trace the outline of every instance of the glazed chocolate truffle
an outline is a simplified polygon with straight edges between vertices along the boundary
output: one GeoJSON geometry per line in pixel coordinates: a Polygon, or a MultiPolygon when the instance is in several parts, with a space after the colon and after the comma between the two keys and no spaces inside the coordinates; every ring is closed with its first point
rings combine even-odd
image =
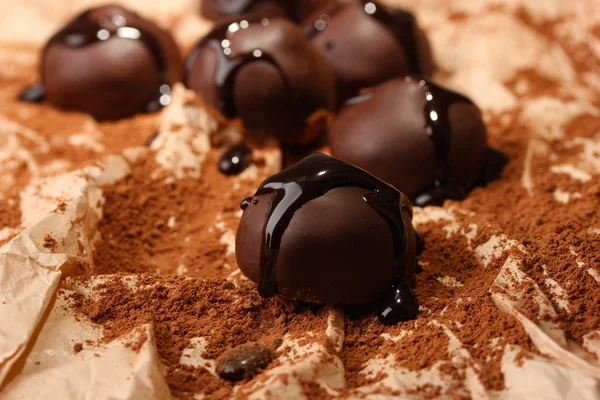
{"type": "Polygon", "coordinates": [[[272,19],[260,18],[224,24],[217,27],[198,43],[186,61],[186,85],[200,94],[206,103],[212,106],[228,119],[240,118],[246,130],[256,133],[273,135],[286,142],[307,142],[323,131],[330,114],[326,111],[334,108],[334,80],[331,68],[322,54],[304,35],[301,29],[289,21],[279,18],[272,19]]]}
{"type": "Polygon", "coordinates": [[[333,2],[335,0],[241,0],[202,0],[202,13],[204,17],[213,20],[217,20],[229,17],[239,16],[243,14],[261,17],[287,17],[297,21],[300,21],[316,9],[324,4],[333,2]]]}
{"type": "MultiPolygon", "coordinates": [[[[239,267],[248,278],[258,284],[258,292],[264,297],[270,297],[278,293],[291,299],[328,304],[364,304],[379,300],[388,293],[394,281],[413,283],[416,263],[415,235],[412,224],[412,209],[409,201],[402,193],[359,168],[326,155],[317,153],[309,156],[293,166],[265,180],[255,194],[242,202],[243,213],[236,237],[236,254],[239,267]]],[[[403,295],[412,300],[411,316],[416,314],[416,303],[408,285],[404,284],[403,295]]]]}
{"type": "Polygon", "coordinates": [[[334,3],[319,9],[304,20],[303,25],[314,43],[319,47],[332,66],[335,74],[338,100],[340,104],[346,99],[359,93],[361,89],[371,87],[396,77],[410,75],[430,75],[432,71],[432,57],[427,39],[419,28],[413,15],[403,10],[386,7],[374,1],[352,0],[344,3],[334,3]]]}
{"type": "Polygon", "coordinates": [[[153,23],[119,6],[109,5],[85,11],[52,37],[47,43],[43,51],[41,67],[41,84],[23,93],[22,99],[32,101],[45,99],[57,107],[87,112],[98,119],[116,119],[142,112],[155,111],[170,101],[170,86],[181,79],[181,57],[177,46],[172,37],[153,23]]]}
{"type": "Polygon", "coordinates": [[[431,204],[440,205],[447,198],[458,200],[463,198],[476,181],[482,170],[486,148],[486,128],[479,110],[468,98],[430,82],[419,78],[400,78],[385,83],[358,97],[348,100],[329,130],[328,139],[334,156],[363,168],[407,194],[416,205],[422,206],[431,204]]]}

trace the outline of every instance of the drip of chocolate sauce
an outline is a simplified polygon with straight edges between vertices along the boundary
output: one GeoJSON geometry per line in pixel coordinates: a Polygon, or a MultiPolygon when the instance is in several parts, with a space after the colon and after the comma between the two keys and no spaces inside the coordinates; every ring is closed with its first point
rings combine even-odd
{"type": "Polygon", "coordinates": [[[404,223],[401,212],[402,193],[363,170],[342,161],[323,154],[318,153],[309,156],[293,166],[265,180],[253,196],[242,201],[241,208],[245,209],[255,196],[272,192],[273,196],[264,226],[260,259],[260,273],[258,287],[259,294],[264,297],[273,297],[277,292],[275,281],[275,268],[282,237],[295,212],[311,200],[323,195],[332,189],[340,187],[360,187],[369,191],[362,198],[389,224],[394,242],[394,250],[393,259],[396,276],[400,277],[404,275],[404,267],[402,263],[402,257],[406,247],[406,239],[404,231],[404,223]]]}
{"type": "Polygon", "coordinates": [[[381,322],[386,325],[393,325],[399,322],[415,319],[418,312],[418,303],[416,297],[410,287],[404,279],[399,278],[391,284],[391,290],[381,304],[378,314],[378,317],[381,322]]]}
{"type": "MultiPolygon", "coordinates": [[[[436,180],[433,187],[417,197],[414,202],[416,206],[435,205],[441,205],[445,199],[462,200],[466,195],[466,189],[457,184],[447,177],[448,166],[447,165],[452,137],[452,129],[449,118],[449,110],[453,104],[464,102],[472,104],[471,100],[460,94],[441,87],[427,80],[421,79],[417,82],[425,92],[424,116],[426,123],[426,132],[433,142],[436,149],[436,180]]],[[[417,78],[407,77],[405,81],[409,82],[417,78]]]]}
{"type": "Polygon", "coordinates": [[[272,56],[265,51],[260,49],[255,49],[252,51],[232,56],[229,46],[229,40],[238,30],[247,28],[251,22],[259,22],[266,27],[269,23],[269,18],[248,18],[239,22],[225,24],[215,29],[207,36],[198,43],[192,51],[192,55],[188,58],[186,62],[183,81],[187,82],[190,71],[195,62],[198,51],[205,46],[211,47],[214,51],[218,59],[214,79],[215,84],[218,90],[218,95],[219,103],[218,108],[226,118],[233,118],[237,117],[237,111],[233,92],[236,73],[244,66],[252,62],[261,61],[268,62],[278,69],[288,87],[290,87],[288,79],[282,69],[277,63],[272,56]]]}
{"type": "Polygon", "coordinates": [[[252,164],[252,150],[242,144],[235,145],[226,150],[221,157],[218,164],[219,170],[226,175],[235,175],[239,174],[252,164]]]}
{"type": "MultiPolygon", "coordinates": [[[[162,107],[158,99],[163,95],[170,95],[170,90],[166,58],[160,44],[152,34],[133,21],[118,13],[111,14],[110,20],[101,18],[95,19],[89,15],[95,10],[88,10],[80,15],[69,24],[54,35],[46,45],[42,59],[44,61],[46,50],[54,44],[62,44],[72,48],[82,47],[117,37],[141,41],[150,52],[160,75],[156,98],[150,100],[146,111],[151,112],[162,107]]],[[[44,90],[43,84],[38,84],[25,90],[20,97],[23,101],[38,102],[44,100],[44,90]]],[[[41,81],[44,82],[44,76],[41,81]]]]}
{"type": "MultiPolygon", "coordinates": [[[[404,79],[408,82],[415,81],[421,86],[425,93],[424,113],[426,133],[434,143],[436,151],[436,179],[434,185],[415,198],[414,204],[421,207],[428,205],[441,205],[445,199],[462,200],[466,195],[466,189],[456,183],[447,177],[447,165],[452,135],[452,129],[449,118],[449,110],[453,104],[463,102],[473,104],[471,100],[460,94],[441,87],[427,80],[409,76],[404,79]]],[[[355,105],[370,100],[373,95],[370,91],[349,99],[344,103],[344,107],[355,105]]]]}
{"type": "MultiPolygon", "coordinates": [[[[365,13],[374,18],[379,22],[384,25],[392,32],[407,55],[411,67],[410,74],[421,74],[422,68],[418,46],[417,29],[416,18],[410,13],[400,9],[385,7],[374,1],[364,0],[353,0],[361,4],[365,13]]],[[[313,37],[326,28],[332,16],[341,10],[345,5],[341,3],[335,3],[323,10],[318,20],[305,30],[308,37],[313,37]]]]}

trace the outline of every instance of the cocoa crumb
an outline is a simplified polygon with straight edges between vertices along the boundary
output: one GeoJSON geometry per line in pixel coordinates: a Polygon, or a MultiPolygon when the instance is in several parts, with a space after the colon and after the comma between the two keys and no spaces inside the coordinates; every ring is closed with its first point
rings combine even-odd
{"type": "Polygon", "coordinates": [[[45,234],[44,239],[43,247],[50,250],[54,252],[55,251],[58,244],[57,240],[50,234],[45,234]]]}
{"type": "Polygon", "coordinates": [[[67,207],[67,203],[63,201],[62,200],[56,208],[55,212],[60,213],[64,213],[67,207]]]}
{"type": "Polygon", "coordinates": [[[75,343],[73,346],[73,350],[75,354],[76,354],[83,350],[83,344],[81,343],[75,343]]]}

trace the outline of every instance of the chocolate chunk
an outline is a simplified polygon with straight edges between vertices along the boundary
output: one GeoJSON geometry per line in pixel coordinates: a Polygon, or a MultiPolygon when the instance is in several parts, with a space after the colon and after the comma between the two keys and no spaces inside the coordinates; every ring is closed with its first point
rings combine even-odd
{"type": "Polygon", "coordinates": [[[393,325],[398,323],[416,318],[418,311],[418,303],[416,297],[407,283],[403,279],[399,279],[392,283],[392,289],[382,303],[380,309],[378,316],[380,321],[387,325],[393,325]]]}
{"type": "Polygon", "coordinates": [[[40,84],[36,84],[23,91],[19,96],[20,100],[28,102],[33,102],[35,103],[44,101],[45,97],[45,89],[44,85],[40,84]]]}
{"type": "MultiPolygon", "coordinates": [[[[43,51],[41,69],[41,82],[46,100],[58,107],[86,112],[98,119],[118,119],[138,113],[156,110],[170,102],[170,86],[181,79],[181,57],[177,46],[172,37],[153,23],[119,6],[110,5],[91,9],[82,13],[53,36],[47,43],[43,51]]],[[[32,87],[21,96],[26,101],[38,101],[40,96],[32,96],[32,87]]]]}
{"type": "Polygon", "coordinates": [[[83,349],[83,344],[79,342],[73,345],[73,352],[76,354],[82,351],[83,349]]]}
{"type": "Polygon", "coordinates": [[[320,6],[335,1],[333,0],[251,0],[203,0],[201,10],[204,17],[213,20],[217,20],[229,17],[239,16],[243,14],[261,17],[287,17],[297,21],[300,21],[320,6]]]}
{"type": "Polygon", "coordinates": [[[277,350],[283,343],[283,339],[279,338],[273,341],[272,346],[271,346],[273,350],[277,350]]]}
{"type": "Polygon", "coordinates": [[[235,175],[239,174],[249,166],[252,162],[252,151],[247,147],[242,144],[231,147],[224,152],[219,161],[218,167],[221,172],[226,175],[235,175]]]}
{"type": "Polygon", "coordinates": [[[216,373],[223,379],[234,382],[253,376],[263,369],[267,367],[269,363],[273,360],[274,356],[273,352],[268,348],[257,343],[247,343],[229,350],[222,354],[216,361],[216,373]]]}
{"type": "Polygon", "coordinates": [[[327,304],[362,304],[375,301],[388,291],[392,280],[401,277],[413,283],[416,262],[414,233],[412,225],[412,211],[409,201],[402,193],[359,168],[323,154],[313,154],[292,167],[265,180],[253,197],[242,202],[243,213],[236,237],[236,254],[239,267],[247,277],[258,284],[259,294],[266,298],[278,293],[292,299],[327,304]]]}
{"type": "Polygon", "coordinates": [[[329,114],[325,111],[334,109],[334,82],[333,73],[326,59],[313,44],[304,37],[302,30],[290,22],[279,18],[271,19],[262,18],[243,20],[218,26],[197,44],[186,61],[185,84],[200,94],[206,103],[214,107],[226,118],[240,118],[247,130],[259,134],[276,135],[281,141],[294,142],[305,142],[311,140],[324,130],[329,114]]]}
{"type": "Polygon", "coordinates": [[[448,198],[460,200],[474,184],[482,169],[486,147],[486,129],[480,111],[468,98],[425,80],[416,78],[398,78],[376,87],[362,96],[349,100],[329,129],[328,136],[333,156],[357,165],[396,187],[411,198],[416,205],[441,204],[448,198]]]}
{"type": "Polygon", "coordinates": [[[337,99],[340,105],[347,98],[357,95],[361,89],[371,87],[396,77],[408,75],[430,75],[432,71],[432,56],[427,39],[419,27],[413,15],[403,10],[387,7],[374,1],[352,0],[347,2],[329,4],[319,9],[303,21],[306,32],[327,58],[332,66],[336,77],[337,99]]]}

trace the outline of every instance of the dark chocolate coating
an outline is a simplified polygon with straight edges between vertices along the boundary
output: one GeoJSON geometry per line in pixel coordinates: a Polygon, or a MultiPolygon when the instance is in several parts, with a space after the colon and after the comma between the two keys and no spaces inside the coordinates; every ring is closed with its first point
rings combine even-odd
{"type": "Polygon", "coordinates": [[[203,0],[201,10],[204,17],[215,21],[225,18],[239,16],[243,14],[261,17],[286,17],[296,21],[300,21],[307,16],[317,8],[335,0],[203,0]]]}
{"type": "Polygon", "coordinates": [[[171,85],[181,79],[181,57],[177,46],[171,35],[151,22],[119,6],[109,5],[88,10],[77,17],[50,39],[43,50],[41,69],[41,78],[45,91],[46,100],[58,107],[86,112],[98,119],[117,119],[143,112],[153,111],[168,103],[171,85]]]}
{"type": "Polygon", "coordinates": [[[480,111],[468,98],[427,81],[416,78],[405,78],[390,81],[357,98],[350,99],[329,129],[328,138],[334,156],[363,168],[407,194],[416,205],[441,204],[447,198],[462,199],[474,184],[483,166],[486,147],[486,129],[480,111]]]}
{"type": "Polygon", "coordinates": [[[326,59],[312,43],[306,39],[301,30],[291,22],[278,18],[273,19],[259,18],[224,24],[217,27],[198,43],[186,61],[185,85],[201,94],[205,102],[217,109],[227,118],[240,118],[248,131],[277,136],[280,140],[290,142],[302,142],[309,141],[320,133],[323,124],[315,116],[319,110],[334,110],[334,82],[333,73],[326,59]]]}
{"type": "Polygon", "coordinates": [[[259,285],[259,293],[266,298],[278,293],[296,300],[330,304],[363,304],[379,300],[390,288],[391,282],[398,277],[413,283],[416,262],[414,233],[411,220],[412,212],[409,201],[401,193],[358,168],[322,154],[314,154],[287,170],[270,178],[262,184],[255,196],[243,202],[244,212],[236,235],[236,254],[239,267],[246,276],[259,285]]]}
{"type": "Polygon", "coordinates": [[[337,89],[337,97],[339,104],[349,97],[357,95],[361,89],[368,88],[399,76],[412,75],[430,75],[432,71],[432,57],[427,39],[419,28],[413,15],[403,10],[386,7],[374,1],[352,0],[345,3],[334,3],[317,10],[303,21],[303,25],[307,33],[328,59],[335,73],[337,89]]]}

